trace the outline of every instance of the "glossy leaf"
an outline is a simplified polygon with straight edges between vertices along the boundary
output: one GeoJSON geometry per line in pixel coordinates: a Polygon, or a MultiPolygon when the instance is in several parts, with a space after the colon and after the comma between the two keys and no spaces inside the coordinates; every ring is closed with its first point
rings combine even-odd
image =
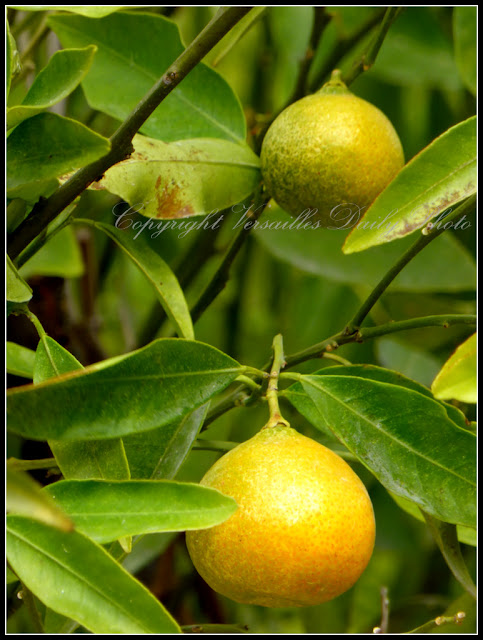
{"type": "Polygon", "coordinates": [[[456,6],[453,10],[453,31],[455,54],[455,58],[462,80],[471,92],[476,96],[477,70],[477,10],[476,6],[456,6]]]}
{"type": "Polygon", "coordinates": [[[9,562],[20,579],[43,603],[58,613],[73,619],[93,633],[100,634],[122,633],[127,634],[164,633],[180,633],[178,625],[155,597],[139,582],[131,576],[100,546],[79,532],[62,532],[27,518],[7,516],[7,554],[9,562]]]}
{"type": "Polygon", "coordinates": [[[153,287],[161,304],[176,328],[180,336],[187,339],[194,339],[194,331],[187,303],[180,285],[175,275],[163,259],[149,246],[141,235],[134,236],[130,230],[123,231],[122,220],[119,227],[89,220],[81,221],[100,230],[110,237],[127,255],[146,277],[153,287]]]}
{"type": "Polygon", "coordinates": [[[431,388],[434,396],[440,399],[447,400],[454,399],[462,402],[477,403],[477,335],[475,333],[459,346],[456,350],[446,362],[443,367],[434,380],[431,388]]]}
{"type": "MultiPolygon", "coordinates": [[[[476,116],[454,126],[437,138],[408,163],[369,208],[360,221],[358,214],[357,223],[347,238],[343,247],[344,253],[353,253],[403,237],[425,226],[431,221],[436,228],[445,227],[445,210],[476,192],[476,116]]],[[[470,223],[462,218],[451,223],[454,229],[466,228],[470,223]]]]}
{"type": "Polygon", "coordinates": [[[41,485],[25,472],[13,469],[7,464],[6,483],[6,507],[8,513],[28,516],[64,531],[68,531],[72,530],[73,526],[72,522],[62,509],[49,495],[42,491],[41,485]]]}
{"type": "Polygon", "coordinates": [[[205,418],[209,404],[208,403],[187,414],[184,418],[169,425],[138,434],[132,434],[123,438],[126,453],[131,471],[131,478],[171,479],[175,477],[177,472],[183,463],[193,443],[197,436],[205,418]]]}
{"type": "Polygon", "coordinates": [[[314,425],[327,424],[339,440],[367,466],[388,490],[414,501],[425,511],[444,521],[474,527],[476,520],[476,439],[473,434],[456,426],[448,417],[444,407],[437,402],[415,391],[389,384],[350,376],[325,375],[321,376],[304,376],[302,385],[321,416],[314,425]]]}
{"type": "Polygon", "coordinates": [[[133,141],[135,150],[130,158],[114,166],[106,172],[99,184],[111,192],[120,196],[130,204],[134,210],[150,218],[163,219],[176,219],[212,213],[238,203],[253,192],[260,180],[259,159],[248,146],[227,141],[207,138],[177,141],[170,144],[143,136],[136,136],[133,141]]]}
{"type": "Polygon", "coordinates": [[[90,163],[106,154],[110,148],[109,141],[77,121],[52,113],[41,113],[19,124],[7,139],[7,184],[10,198],[16,196],[20,188],[33,183],[50,181],[65,173],[90,163]]]}
{"type": "MultiPolygon", "coordinates": [[[[183,51],[178,28],[173,22],[161,16],[136,12],[119,12],[97,20],[91,20],[82,16],[62,15],[49,16],[49,24],[65,47],[84,47],[95,42],[98,49],[93,66],[82,84],[87,100],[92,107],[122,121],[160,78],[168,68],[183,51]]],[[[161,104],[142,127],[141,131],[147,135],[167,142],[175,140],[199,137],[214,137],[237,142],[245,140],[245,119],[239,103],[230,87],[218,73],[202,64],[198,65],[161,104]]]]}
{"type": "MultiPolygon", "coordinates": [[[[429,398],[434,400],[432,393],[428,388],[404,375],[399,372],[377,366],[364,364],[358,365],[327,367],[312,374],[318,376],[325,375],[352,376],[399,386],[411,390],[415,391],[429,398]]],[[[283,394],[301,413],[307,417],[306,413],[307,409],[307,398],[302,385],[299,381],[284,391],[283,394]]],[[[464,429],[468,429],[469,425],[463,413],[453,405],[436,400],[445,410],[449,419],[453,421],[457,426],[464,429]]],[[[330,427],[327,425],[327,432],[331,434],[330,427]]],[[[314,417],[318,413],[312,413],[314,417]]]]}
{"type": "Polygon", "coordinates": [[[35,352],[23,346],[7,340],[6,347],[6,369],[8,373],[22,377],[32,379],[35,357],[35,352]]]}
{"type": "Polygon", "coordinates": [[[66,480],[49,485],[45,490],[72,519],[77,529],[98,542],[107,543],[123,536],[158,532],[179,531],[207,528],[221,523],[233,514],[237,507],[235,501],[215,490],[195,484],[161,480],[141,480],[122,482],[112,482],[96,480],[66,480]]]}
{"type": "Polygon", "coordinates": [[[216,349],[202,343],[177,339],[160,339],[139,350],[92,365],[79,372],[68,374],[34,386],[17,387],[9,392],[8,424],[11,431],[35,439],[61,439],[66,440],[111,438],[144,431],[169,424],[190,412],[227,387],[245,369],[232,359],[216,349]]]}
{"type": "Polygon", "coordinates": [[[20,275],[7,253],[6,258],[6,298],[8,302],[21,303],[29,301],[32,297],[32,289],[24,280],[20,275]]]}
{"type": "MultiPolygon", "coordinates": [[[[422,514],[421,510],[414,502],[390,492],[389,494],[400,508],[415,518],[422,522],[425,522],[425,518],[422,514]]],[[[458,540],[462,543],[475,547],[477,546],[477,533],[476,529],[460,525],[456,525],[457,534],[458,540]]]]}
{"type": "MultiPolygon", "coordinates": [[[[256,237],[268,251],[282,261],[290,264],[307,273],[322,276],[332,281],[371,288],[377,284],[383,275],[413,243],[414,239],[409,237],[387,243],[358,254],[347,255],[342,253],[345,231],[311,228],[312,220],[303,216],[295,220],[275,205],[265,212],[254,232],[256,237]]],[[[476,270],[474,260],[456,238],[444,233],[422,251],[407,265],[390,285],[389,291],[408,291],[429,292],[474,290],[476,286],[476,270]]],[[[234,226],[242,224],[247,218],[240,215],[234,226]]]]}
{"type": "Polygon", "coordinates": [[[47,64],[37,75],[21,104],[10,107],[7,111],[7,129],[14,127],[24,120],[44,111],[61,101],[71,93],[78,85],[90,68],[96,50],[96,46],[90,46],[83,49],[72,49],[55,52],[47,64]]]}
{"type": "MultiPolygon", "coordinates": [[[[130,474],[122,440],[118,438],[113,438],[108,440],[70,441],[49,440],[49,446],[64,477],[70,479],[95,478],[120,479],[128,479],[130,474]]],[[[35,358],[34,385],[50,379],[74,371],[83,370],[82,366],[73,355],[49,336],[43,336],[38,345],[35,358]]]]}

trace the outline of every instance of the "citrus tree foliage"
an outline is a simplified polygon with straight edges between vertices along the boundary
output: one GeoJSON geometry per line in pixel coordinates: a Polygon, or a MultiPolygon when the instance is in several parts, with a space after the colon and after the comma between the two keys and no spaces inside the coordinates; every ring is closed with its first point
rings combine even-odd
{"type": "MultiPolygon", "coordinates": [[[[476,460],[475,206],[476,188],[476,7],[453,7],[55,7],[9,7],[6,26],[7,150],[7,556],[8,629],[10,633],[271,633],[464,632],[475,632],[476,460]],[[231,496],[198,481],[219,456],[279,420],[344,457],[365,484],[375,510],[376,540],[373,556],[359,581],[343,595],[313,607],[277,608],[240,604],[211,590],[197,574],[187,552],[183,531],[207,531],[227,521],[240,507],[231,496]],[[351,92],[386,115],[401,140],[406,164],[370,204],[346,203],[330,228],[315,228],[313,211],[284,211],[259,157],[266,132],[282,110],[319,90],[335,71],[351,92]]],[[[377,182],[378,163],[360,162],[357,184],[377,182]]],[[[370,158],[377,136],[364,131],[362,157],[370,158]]],[[[270,174],[285,176],[281,191],[290,191],[293,175],[276,165],[270,174]]],[[[292,129],[285,138],[296,160],[297,136],[292,129]]],[[[310,155],[328,153],[317,134],[310,155]]],[[[310,145],[310,128],[303,127],[304,146],[310,145]]]]}

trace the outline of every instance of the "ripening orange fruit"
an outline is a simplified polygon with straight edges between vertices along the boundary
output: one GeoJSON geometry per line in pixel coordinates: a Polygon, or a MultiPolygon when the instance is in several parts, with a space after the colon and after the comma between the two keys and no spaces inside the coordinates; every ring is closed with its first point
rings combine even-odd
{"type": "Polygon", "coordinates": [[[357,581],[371,558],[375,535],[375,523],[372,505],[364,484],[345,461],[329,449],[289,427],[278,426],[264,428],[256,435],[221,457],[205,475],[201,483],[234,498],[240,508],[226,521],[211,528],[186,533],[187,547],[194,565],[206,582],[216,591],[238,602],[273,607],[316,605],[332,599],[346,591],[357,581]]]}
{"type": "Polygon", "coordinates": [[[290,105],[272,123],[263,141],[261,153],[261,171],[266,188],[273,199],[292,216],[297,217],[308,209],[316,211],[313,218],[322,227],[337,227],[347,214],[347,204],[352,205],[351,211],[364,214],[367,208],[392,180],[404,165],[404,154],[398,135],[388,118],[375,106],[351,93],[338,76],[338,72],[334,72],[333,78],[316,93],[305,97],[290,105]]]}

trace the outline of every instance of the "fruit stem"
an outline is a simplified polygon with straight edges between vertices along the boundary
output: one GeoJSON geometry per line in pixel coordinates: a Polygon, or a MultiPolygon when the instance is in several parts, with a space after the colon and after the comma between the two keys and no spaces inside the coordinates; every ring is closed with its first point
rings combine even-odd
{"type": "Polygon", "coordinates": [[[329,94],[333,95],[350,94],[350,91],[347,86],[344,82],[342,78],[342,72],[338,69],[334,69],[331,74],[330,79],[319,89],[318,94],[329,94]]]}
{"type": "Polygon", "coordinates": [[[274,339],[272,344],[273,352],[273,359],[266,395],[269,407],[270,417],[268,423],[262,428],[271,428],[279,425],[290,426],[288,422],[281,415],[278,399],[278,382],[280,371],[285,365],[285,361],[283,349],[283,339],[280,333],[274,339]]]}

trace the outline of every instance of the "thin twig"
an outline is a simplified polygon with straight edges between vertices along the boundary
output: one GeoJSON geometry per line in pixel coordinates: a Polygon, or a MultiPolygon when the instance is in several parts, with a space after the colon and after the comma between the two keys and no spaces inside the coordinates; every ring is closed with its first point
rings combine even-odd
{"type": "MultiPolygon", "coordinates": [[[[420,317],[396,322],[392,322],[374,327],[363,328],[351,335],[347,335],[342,331],[323,341],[285,358],[285,370],[289,369],[309,360],[323,358],[339,347],[349,343],[361,342],[397,332],[421,328],[434,327],[448,328],[452,326],[463,325],[476,326],[477,315],[453,314],[420,317]]],[[[253,404],[260,397],[249,393],[245,385],[240,385],[210,411],[204,424],[205,428],[226,412],[234,408],[253,404]]],[[[271,362],[263,368],[269,370],[271,362]]]]}
{"type": "Polygon", "coordinates": [[[346,37],[340,37],[331,54],[317,74],[312,80],[310,84],[310,91],[314,91],[320,88],[324,82],[329,76],[333,69],[338,68],[343,57],[352,49],[378,24],[385,13],[385,8],[382,8],[373,14],[366,20],[350,35],[346,37]]]}
{"type": "Polygon", "coordinates": [[[25,247],[62,211],[93,182],[99,179],[110,167],[128,157],[132,152],[132,138],[157,107],[204,57],[219,40],[249,11],[252,7],[227,7],[219,10],[217,14],[195,39],[179,56],[120,126],[110,139],[111,149],[109,153],[78,171],[55,191],[49,198],[40,200],[34,207],[29,215],[10,236],[8,248],[10,257],[13,261],[25,247]]]}
{"type": "Polygon", "coordinates": [[[44,15],[31,39],[25,49],[21,52],[20,57],[20,61],[23,65],[32,52],[48,34],[49,30],[47,23],[47,15],[44,15]]]}
{"type": "Polygon", "coordinates": [[[388,596],[388,589],[384,585],[381,589],[381,620],[380,625],[373,628],[373,633],[377,634],[382,633],[388,633],[389,617],[389,608],[390,602],[388,596]]]}
{"type": "Polygon", "coordinates": [[[294,102],[306,95],[307,91],[307,81],[317,47],[319,41],[326,27],[332,18],[326,11],[326,7],[314,7],[315,11],[314,16],[314,22],[308,48],[303,59],[301,61],[298,75],[294,91],[287,101],[279,108],[264,122],[256,136],[254,142],[256,151],[260,152],[263,140],[269,128],[278,115],[294,102]]]}
{"type": "Polygon", "coordinates": [[[314,22],[308,48],[304,57],[301,62],[295,90],[290,98],[281,110],[292,103],[301,98],[307,94],[307,83],[308,77],[315,53],[319,42],[325,29],[332,19],[331,15],[327,13],[326,7],[314,7],[314,22]]]}
{"type": "Polygon", "coordinates": [[[286,357],[286,368],[290,368],[309,360],[323,357],[326,351],[331,352],[343,345],[356,342],[361,343],[367,340],[372,339],[397,332],[421,328],[434,327],[438,327],[447,328],[451,326],[463,324],[472,326],[476,325],[476,315],[466,314],[443,314],[441,315],[427,316],[398,321],[390,322],[379,326],[362,328],[354,333],[348,334],[343,331],[330,337],[323,341],[294,354],[286,357]]]}
{"type": "Polygon", "coordinates": [[[419,627],[404,633],[407,634],[420,634],[427,633],[437,628],[447,624],[455,624],[460,625],[464,620],[467,614],[463,611],[459,611],[453,616],[440,616],[427,622],[419,627]]]}
{"type": "Polygon", "coordinates": [[[366,50],[361,57],[351,69],[343,78],[344,84],[349,85],[362,73],[369,70],[373,65],[389,29],[395,20],[403,11],[405,7],[388,7],[383,19],[377,32],[366,50]]]}
{"type": "Polygon", "coordinates": [[[257,203],[253,210],[251,208],[247,213],[247,220],[233,240],[222,261],[215,273],[191,311],[192,323],[196,323],[204,312],[225,287],[228,281],[231,266],[252,229],[258,219],[262,214],[268,201],[267,200],[261,204],[257,203]]]}
{"type": "Polygon", "coordinates": [[[231,450],[238,446],[241,443],[226,441],[220,441],[206,440],[201,438],[197,439],[193,445],[193,449],[196,450],[210,451],[223,452],[223,453],[231,450]]]}
{"type": "Polygon", "coordinates": [[[51,458],[31,460],[23,460],[12,457],[7,459],[7,466],[13,469],[25,471],[45,469],[58,469],[58,465],[55,458],[51,458]]]}
{"type": "MultiPolygon", "coordinates": [[[[389,271],[384,276],[376,286],[360,308],[346,326],[345,333],[350,334],[356,331],[367,316],[375,304],[387,288],[407,264],[423,249],[438,236],[445,231],[446,224],[440,228],[432,227],[430,222],[422,231],[421,234],[412,246],[406,251],[389,271]]],[[[474,208],[476,201],[476,195],[473,195],[465,201],[458,207],[450,215],[445,218],[446,223],[467,214],[474,208]]]]}
{"type": "MultiPolygon", "coordinates": [[[[228,217],[227,212],[223,212],[219,214],[223,217],[221,224],[210,230],[207,239],[204,238],[205,230],[201,230],[196,236],[194,240],[189,246],[177,265],[173,270],[183,291],[186,291],[207,261],[218,253],[216,245],[216,241],[228,217]]],[[[145,346],[155,338],[167,316],[159,301],[155,301],[152,306],[145,322],[139,333],[138,342],[139,347],[145,346]]]]}
{"type": "Polygon", "coordinates": [[[19,591],[19,595],[25,604],[30,616],[35,632],[40,634],[44,633],[44,630],[41,617],[37,607],[33,593],[26,587],[24,583],[21,583],[22,585],[21,591],[19,591]]]}

